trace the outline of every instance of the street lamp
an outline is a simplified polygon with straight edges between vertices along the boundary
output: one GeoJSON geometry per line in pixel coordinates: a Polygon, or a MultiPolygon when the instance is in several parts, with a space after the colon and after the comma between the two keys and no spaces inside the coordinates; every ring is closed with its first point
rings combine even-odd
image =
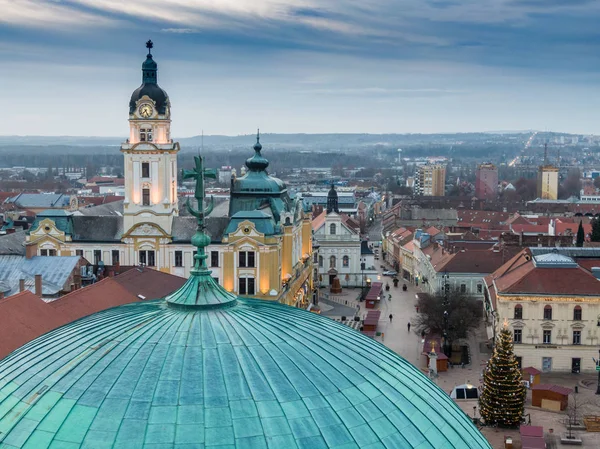
{"type": "Polygon", "coordinates": [[[492,352],[495,347],[496,341],[496,326],[497,314],[496,310],[492,310],[491,314],[492,316],[493,337],[492,348],[492,352]]]}
{"type": "Polygon", "coordinates": [[[444,321],[444,330],[443,334],[444,342],[444,346],[443,351],[446,356],[448,356],[448,318],[449,314],[447,309],[449,305],[449,293],[450,287],[449,280],[449,276],[446,271],[443,276],[443,281],[444,299],[443,303],[444,309],[443,315],[444,321]]]}
{"type": "Polygon", "coordinates": [[[599,350],[599,358],[596,364],[596,369],[598,372],[598,382],[596,394],[599,395],[600,395],[600,348],[599,350]]]}

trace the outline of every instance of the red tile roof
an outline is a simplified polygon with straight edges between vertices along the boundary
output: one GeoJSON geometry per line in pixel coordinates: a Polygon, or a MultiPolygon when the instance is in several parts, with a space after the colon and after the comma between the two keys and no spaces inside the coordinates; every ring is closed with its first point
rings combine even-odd
{"type": "Polygon", "coordinates": [[[147,300],[162,298],[171,293],[179,288],[185,283],[187,279],[159,271],[148,268],[133,268],[111,279],[118,283],[132,294],[136,296],[140,295],[144,296],[147,300]]]}
{"type": "Polygon", "coordinates": [[[531,391],[532,390],[542,390],[555,392],[563,395],[567,396],[573,392],[573,390],[569,388],[563,386],[551,384],[535,384],[530,386],[531,391]]]}
{"type": "Polygon", "coordinates": [[[312,225],[313,231],[315,231],[321,227],[324,224],[326,215],[326,211],[322,211],[319,215],[315,216],[312,220],[312,225]]]}
{"type": "Polygon", "coordinates": [[[164,297],[182,285],[186,279],[149,269],[144,267],[143,271],[132,269],[118,276],[104,279],[96,283],[68,294],[48,304],[28,291],[11,296],[0,301],[0,359],[4,357],[24,344],[56,328],[97,312],[122,305],[140,301],[138,293],[149,299],[164,297]]]}
{"type": "Polygon", "coordinates": [[[522,371],[523,373],[531,375],[536,375],[541,374],[541,371],[535,368],[536,367],[529,367],[523,368],[522,371]]]}
{"type": "Polygon", "coordinates": [[[0,358],[4,358],[9,353],[37,337],[58,327],[66,323],[54,313],[52,308],[46,303],[29,291],[25,291],[0,300],[0,358]]]}

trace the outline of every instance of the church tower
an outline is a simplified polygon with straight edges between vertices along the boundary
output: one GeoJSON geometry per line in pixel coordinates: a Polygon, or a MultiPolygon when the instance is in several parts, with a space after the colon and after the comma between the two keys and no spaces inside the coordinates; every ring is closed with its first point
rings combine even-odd
{"type": "Polygon", "coordinates": [[[326,213],[328,214],[334,212],[339,214],[338,201],[338,195],[333,183],[332,182],[327,198],[327,206],[326,213]]]}
{"type": "Polygon", "coordinates": [[[142,85],[133,92],[129,105],[130,138],[120,147],[124,157],[125,195],[124,206],[124,232],[128,233],[141,224],[157,225],[167,234],[171,235],[172,217],[178,214],[177,185],[177,154],[180,148],[178,143],[172,141],[170,133],[171,118],[170,103],[167,93],[157,85],[157,64],[153,59],[151,52],[154,44],[149,40],[146,44],[148,51],[146,59],[142,65],[142,85]]]}

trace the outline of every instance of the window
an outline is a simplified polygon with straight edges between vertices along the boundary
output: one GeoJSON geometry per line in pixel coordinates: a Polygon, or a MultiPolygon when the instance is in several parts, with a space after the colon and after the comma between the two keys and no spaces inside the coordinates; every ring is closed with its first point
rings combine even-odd
{"type": "Polygon", "coordinates": [[[330,224],[330,233],[331,235],[335,235],[336,233],[336,225],[334,224],[330,224]]]}
{"type": "Polygon", "coordinates": [[[477,292],[478,294],[482,294],[483,290],[482,288],[482,284],[477,284],[477,292]]]}
{"type": "Polygon", "coordinates": [[[76,253],[75,251],[76,256],[84,257],[83,256],[83,250],[76,250],[76,253]]]}
{"type": "Polygon", "coordinates": [[[581,332],[580,330],[576,330],[574,331],[573,332],[573,345],[580,345],[581,343],[581,332]]]}
{"type": "Polygon", "coordinates": [[[151,266],[151,267],[155,266],[155,251],[150,250],[146,251],[142,250],[143,251],[139,251],[139,263],[147,266],[151,266]]]}
{"type": "Polygon", "coordinates": [[[551,344],[552,340],[551,339],[551,330],[543,330],[543,343],[546,344],[551,344]]]}
{"type": "Polygon", "coordinates": [[[238,283],[238,293],[241,295],[254,295],[255,293],[255,279],[253,278],[239,278],[238,283]]]}
{"type": "Polygon", "coordinates": [[[120,262],[120,255],[119,250],[113,250],[111,251],[112,265],[118,265],[120,262]]]}
{"type": "Polygon", "coordinates": [[[523,317],[523,310],[522,305],[518,304],[517,304],[514,309],[514,319],[522,319],[523,317]]]}
{"type": "MultiPolygon", "coordinates": [[[[239,254],[239,267],[244,267],[251,268],[255,267],[255,252],[253,251],[240,251],[239,254]]],[[[212,255],[211,258],[212,260],[212,255]]]]}
{"type": "Polygon", "coordinates": [[[93,254],[94,256],[94,265],[98,265],[102,258],[101,251],[102,250],[94,250],[93,254]]]}
{"type": "Polygon", "coordinates": [[[522,329],[515,329],[514,332],[513,337],[513,341],[515,344],[519,344],[522,343],[522,329]]]}
{"type": "Polygon", "coordinates": [[[183,255],[182,251],[175,251],[174,256],[174,263],[175,267],[182,267],[183,265],[183,255]]]}
{"type": "Polygon", "coordinates": [[[318,259],[318,266],[322,268],[323,266],[323,256],[319,256],[318,259]]]}
{"type": "Polygon", "coordinates": [[[318,263],[318,255],[315,251],[315,253],[313,253],[313,263],[316,264],[318,263]]]}
{"type": "Polygon", "coordinates": [[[552,308],[550,305],[546,305],[544,308],[544,312],[543,317],[544,320],[552,320],[552,308]]]}
{"type": "Polygon", "coordinates": [[[581,306],[575,306],[573,314],[573,320],[580,321],[582,320],[582,310],[581,306]]]}
{"type": "Polygon", "coordinates": [[[343,267],[349,267],[349,257],[347,256],[343,256],[343,267]]]}
{"type": "Polygon", "coordinates": [[[145,189],[142,190],[142,205],[145,206],[150,206],[150,189],[145,188],[145,189]]]}
{"type": "Polygon", "coordinates": [[[210,256],[211,254],[211,267],[219,267],[219,252],[217,251],[211,251],[210,256]]]}
{"type": "Polygon", "coordinates": [[[466,284],[461,284],[460,287],[460,292],[462,293],[466,293],[466,284]]]}
{"type": "Polygon", "coordinates": [[[150,164],[147,162],[143,162],[142,165],[142,178],[150,178],[150,164]]]}
{"type": "Polygon", "coordinates": [[[43,249],[41,250],[40,251],[40,255],[43,256],[56,256],[56,250],[52,249],[43,249]]]}
{"type": "Polygon", "coordinates": [[[335,268],[336,266],[336,258],[333,254],[331,257],[330,255],[330,268],[335,268]]]}
{"type": "Polygon", "coordinates": [[[140,141],[143,142],[151,142],[153,141],[152,130],[151,128],[141,128],[140,131],[140,141]]]}

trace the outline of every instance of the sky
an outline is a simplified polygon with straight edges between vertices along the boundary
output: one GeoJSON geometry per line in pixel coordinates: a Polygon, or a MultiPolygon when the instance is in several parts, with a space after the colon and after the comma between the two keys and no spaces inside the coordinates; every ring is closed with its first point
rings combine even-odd
{"type": "Polygon", "coordinates": [[[600,134],[600,26],[600,2],[589,0],[126,0],[0,0],[0,91],[4,104],[0,135],[128,136],[128,104],[131,93],[141,84],[141,66],[146,54],[145,41],[152,39],[160,86],[168,92],[172,107],[172,135],[179,138],[203,134],[239,135],[252,133],[258,127],[266,133],[423,133],[530,130],[600,134]]]}

